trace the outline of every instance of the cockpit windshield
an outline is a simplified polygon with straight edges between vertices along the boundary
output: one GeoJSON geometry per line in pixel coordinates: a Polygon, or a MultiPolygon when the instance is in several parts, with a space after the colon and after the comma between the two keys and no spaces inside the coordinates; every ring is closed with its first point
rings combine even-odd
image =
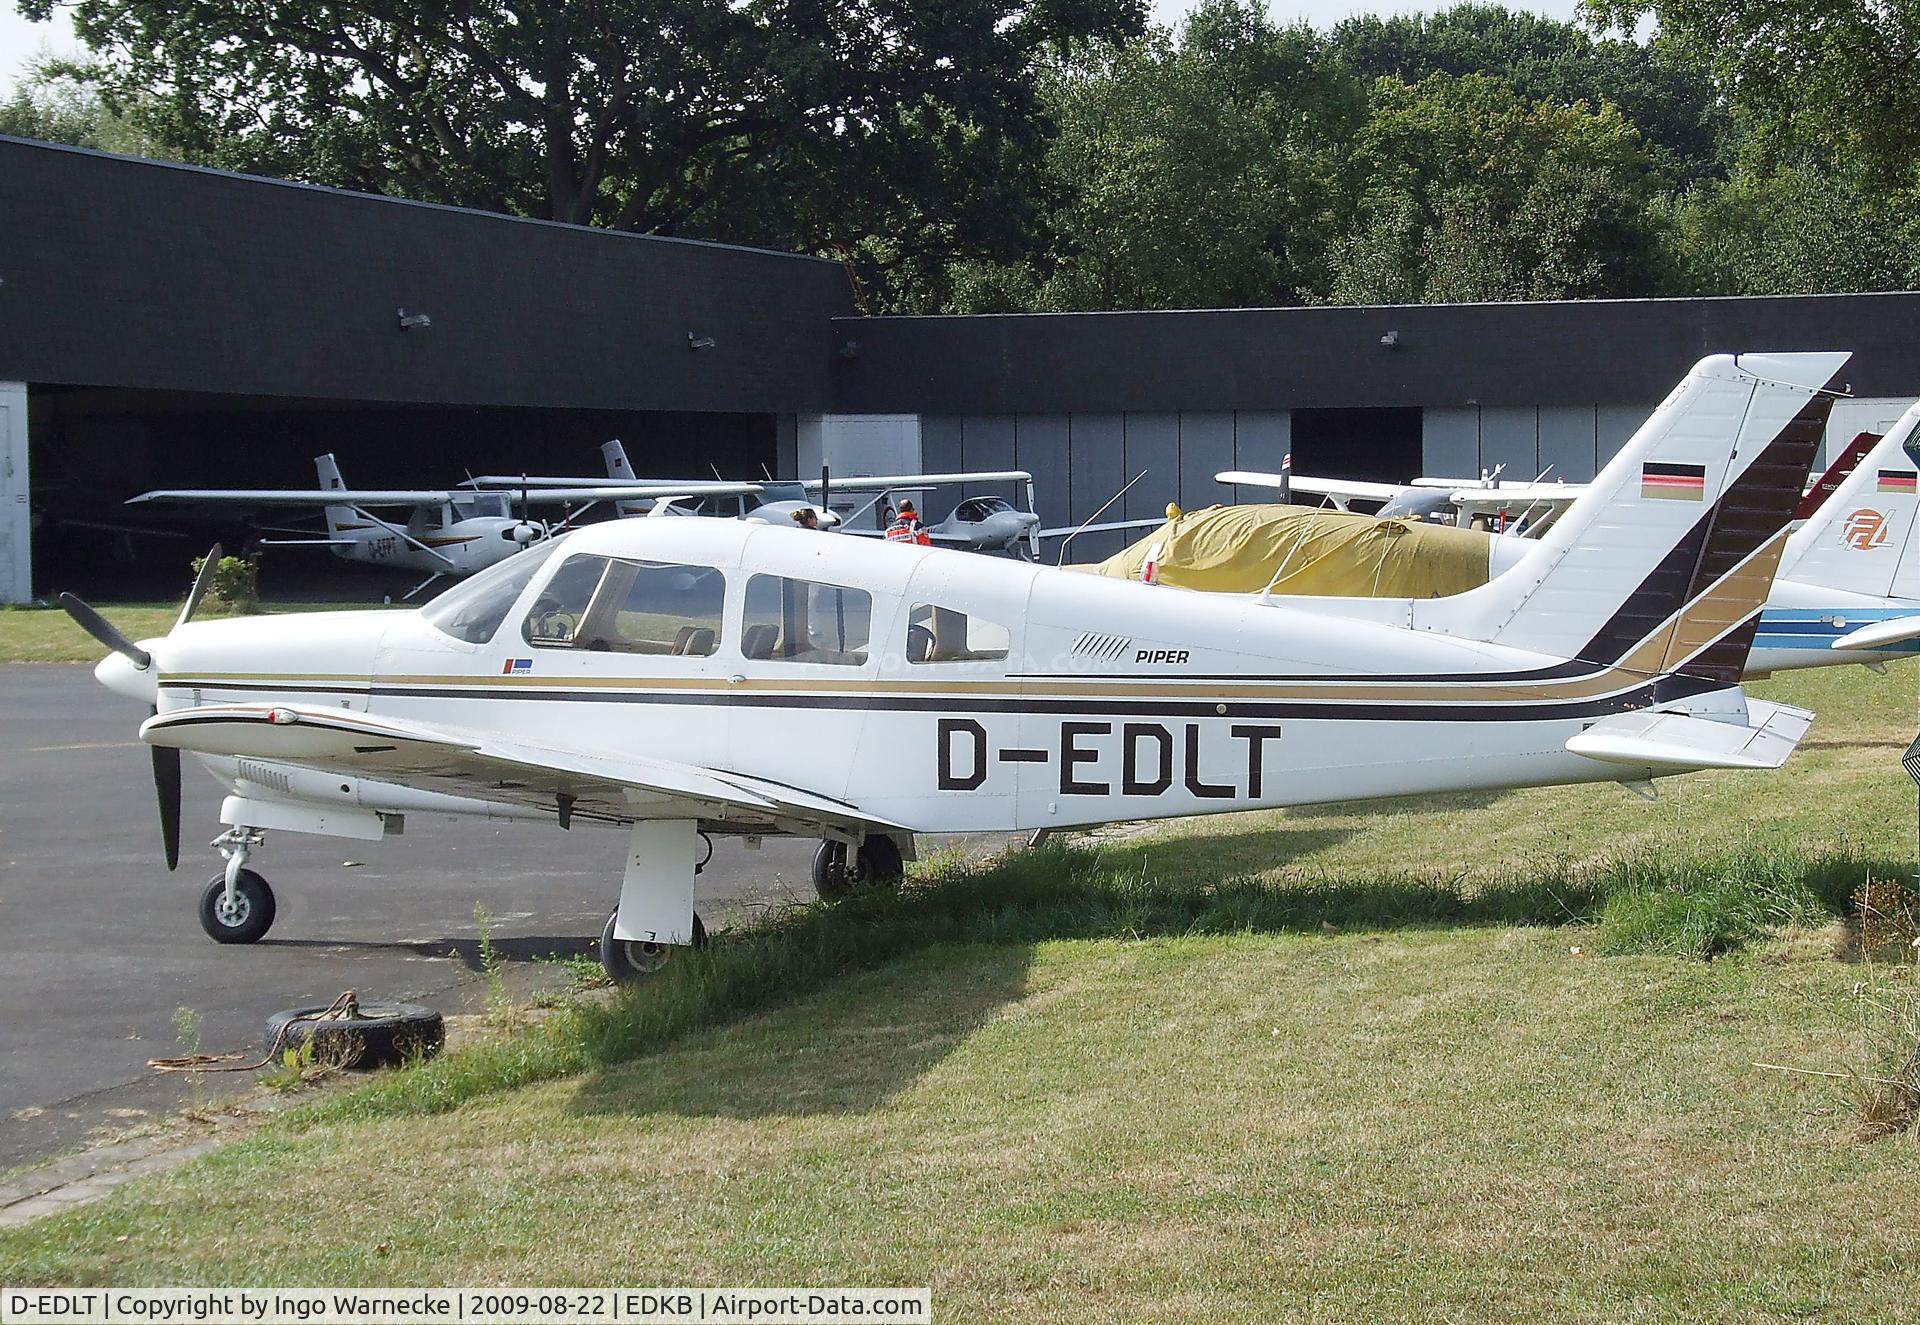
{"type": "Polygon", "coordinates": [[[508,513],[508,495],[504,493],[481,493],[471,496],[456,497],[452,503],[452,513],[456,521],[482,517],[505,517],[508,513]]]}
{"type": "Polygon", "coordinates": [[[454,638],[470,644],[484,644],[492,638],[527,585],[564,539],[556,537],[514,554],[445,592],[421,609],[421,617],[431,625],[454,638]]]}
{"type": "Polygon", "coordinates": [[[1000,497],[980,497],[966,500],[955,511],[956,519],[966,523],[978,523],[997,513],[1014,509],[1010,503],[1000,497]]]}

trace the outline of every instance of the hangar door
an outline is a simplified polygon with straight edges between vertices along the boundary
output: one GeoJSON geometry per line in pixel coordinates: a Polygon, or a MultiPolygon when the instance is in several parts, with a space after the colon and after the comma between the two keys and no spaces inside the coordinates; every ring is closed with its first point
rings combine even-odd
{"type": "Polygon", "coordinates": [[[31,599],[31,513],[29,503],[27,434],[27,392],[24,384],[0,383],[0,602],[23,603],[31,599]]]}
{"type": "Polygon", "coordinates": [[[1317,408],[1291,411],[1291,447],[1295,472],[1312,476],[1404,483],[1422,472],[1423,426],[1421,408],[1317,408]]]}

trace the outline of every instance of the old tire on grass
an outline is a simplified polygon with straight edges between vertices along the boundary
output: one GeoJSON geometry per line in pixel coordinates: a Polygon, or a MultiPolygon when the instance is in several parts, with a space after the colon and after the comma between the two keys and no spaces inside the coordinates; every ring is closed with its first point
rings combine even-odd
{"type": "MultiPolygon", "coordinates": [[[[663,944],[634,940],[621,940],[614,937],[618,913],[617,909],[609,918],[603,930],[599,947],[601,963],[608,976],[618,986],[642,982],[668,965],[678,945],[663,944]]],[[[707,935],[701,919],[696,912],[692,918],[692,947],[698,948],[706,946],[707,935]]]]}
{"type": "Polygon", "coordinates": [[[273,924],[277,909],[273,892],[263,877],[250,869],[241,869],[236,877],[234,902],[230,908],[227,903],[224,873],[215,876],[202,893],[198,910],[203,929],[214,941],[224,944],[250,944],[262,938],[273,924]]]}
{"type": "Polygon", "coordinates": [[[270,1016],[267,1025],[267,1042],[276,1059],[282,1051],[312,1043],[314,1062],[356,1069],[370,1069],[432,1056],[444,1045],[445,1029],[441,1014],[421,1004],[368,1002],[359,1005],[359,1018],[334,1017],[318,1020],[299,1020],[324,1014],[330,1005],[288,1009],[270,1016]]]}

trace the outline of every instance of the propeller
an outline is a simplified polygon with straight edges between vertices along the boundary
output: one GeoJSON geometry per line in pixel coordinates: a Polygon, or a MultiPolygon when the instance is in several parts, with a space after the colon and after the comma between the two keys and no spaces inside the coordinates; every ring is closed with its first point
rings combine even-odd
{"type": "Polygon", "coordinates": [[[62,592],[58,597],[59,604],[75,622],[91,636],[114,652],[126,657],[139,671],[146,671],[152,666],[152,656],[129,639],[97,611],[77,596],[69,592],[62,592]]]}
{"type": "MultiPolygon", "coordinates": [[[[182,804],[182,761],[179,749],[150,745],[150,755],[165,859],[170,872],[178,866],[182,804]]],[[[62,592],[58,601],[71,618],[100,643],[129,660],[138,671],[145,672],[153,668],[154,656],[131,641],[96,610],[75,595],[62,592]]],[[[216,543],[204,559],[175,624],[176,629],[190,621],[207,594],[224,549],[216,543]]],[[[149,711],[158,713],[157,705],[149,711]]]]}
{"type": "Polygon", "coordinates": [[[223,556],[223,546],[216,542],[203,560],[175,625],[175,629],[187,623],[195,613],[212,581],[218,565],[223,556]]]}
{"type": "Polygon", "coordinates": [[[152,769],[160,820],[164,856],[169,872],[178,868],[182,799],[181,752],[178,748],[151,746],[152,769]]]}

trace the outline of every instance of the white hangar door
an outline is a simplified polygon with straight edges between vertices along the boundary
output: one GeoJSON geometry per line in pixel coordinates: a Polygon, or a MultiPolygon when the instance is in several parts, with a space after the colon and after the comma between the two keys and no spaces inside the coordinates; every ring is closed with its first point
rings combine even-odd
{"type": "Polygon", "coordinates": [[[28,477],[27,395],[24,383],[0,383],[0,602],[25,603],[31,598],[31,519],[28,477]]]}

